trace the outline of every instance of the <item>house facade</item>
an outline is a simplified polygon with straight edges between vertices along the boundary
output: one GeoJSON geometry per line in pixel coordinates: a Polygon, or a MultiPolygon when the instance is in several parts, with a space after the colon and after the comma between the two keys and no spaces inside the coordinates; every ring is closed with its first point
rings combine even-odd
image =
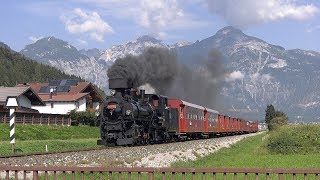
{"type": "Polygon", "coordinates": [[[74,110],[79,111],[94,110],[98,109],[103,100],[102,96],[100,95],[91,83],[87,82],[79,82],[76,80],[53,80],[48,83],[35,83],[29,84],[31,89],[35,91],[44,103],[46,105],[42,106],[32,105],[31,107],[37,110],[41,113],[52,114],[66,114],[70,113],[70,111],[74,110]]]}
{"type": "Polygon", "coordinates": [[[37,93],[33,91],[30,87],[0,87],[0,112],[4,113],[9,111],[5,106],[6,100],[8,96],[16,96],[20,107],[16,108],[16,112],[29,113],[38,113],[38,110],[31,107],[35,106],[40,107],[44,107],[45,104],[37,94],[37,93]]]}

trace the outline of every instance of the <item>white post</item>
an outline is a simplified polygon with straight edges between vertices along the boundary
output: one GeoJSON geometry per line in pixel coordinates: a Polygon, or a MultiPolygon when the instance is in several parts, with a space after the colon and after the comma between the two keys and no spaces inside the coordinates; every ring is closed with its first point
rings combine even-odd
{"type": "Polygon", "coordinates": [[[12,144],[12,152],[14,155],[14,151],[15,137],[15,116],[14,111],[15,113],[15,108],[10,108],[10,112],[9,110],[10,114],[10,144],[12,144]]]}
{"type": "Polygon", "coordinates": [[[6,108],[10,109],[9,110],[10,118],[10,144],[12,144],[12,153],[14,154],[15,137],[15,108],[19,107],[19,103],[17,97],[15,96],[8,96],[6,102],[6,108]]]}

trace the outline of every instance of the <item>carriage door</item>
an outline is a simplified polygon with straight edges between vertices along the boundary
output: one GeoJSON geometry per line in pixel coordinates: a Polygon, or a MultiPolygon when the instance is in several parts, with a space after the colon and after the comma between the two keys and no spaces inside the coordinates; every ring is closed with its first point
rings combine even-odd
{"type": "Polygon", "coordinates": [[[169,131],[178,131],[179,118],[178,115],[178,109],[176,108],[170,108],[169,113],[169,128],[168,126],[169,131]]]}

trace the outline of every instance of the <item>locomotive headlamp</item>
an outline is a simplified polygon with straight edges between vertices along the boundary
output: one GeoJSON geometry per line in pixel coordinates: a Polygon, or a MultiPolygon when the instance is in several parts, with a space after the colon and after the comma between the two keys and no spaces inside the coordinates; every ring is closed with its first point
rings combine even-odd
{"type": "Polygon", "coordinates": [[[130,115],[131,114],[131,110],[126,110],[126,115],[130,115]]]}

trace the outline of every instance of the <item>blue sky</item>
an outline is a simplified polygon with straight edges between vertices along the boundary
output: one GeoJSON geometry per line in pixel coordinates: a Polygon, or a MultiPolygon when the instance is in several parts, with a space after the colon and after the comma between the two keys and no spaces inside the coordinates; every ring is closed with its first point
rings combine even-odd
{"type": "Polygon", "coordinates": [[[288,49],[296,48],[320,51],[320,0],[314,0],[68,0],[60,1],[30,0],[20,1],[14,0],[3,2],[0,8],[0,19],[1,23],[0,34],[0,41],[4,42],[16,51],[20,51],[25,45],[30,44],[42,37],[53,36],[67,41],[79,49],[98,48],[104,50],[112,46],[134,40],[138,37],[147,34],[152,35],[168,44],[173,44],[179,41],[187,41],[194,42],[212,36],[220,29],[228,25],[234,26],[243,30],[246,34],[260,38],[270,43],[282,46],[288,49]]]}

